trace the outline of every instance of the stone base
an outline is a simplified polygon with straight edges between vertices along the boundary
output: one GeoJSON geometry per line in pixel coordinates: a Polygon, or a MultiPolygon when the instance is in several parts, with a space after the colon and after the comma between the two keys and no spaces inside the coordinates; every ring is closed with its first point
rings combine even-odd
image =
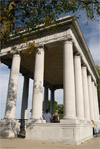
{"type": "Polygon", "coordinates": [[[34,119],[32,118],[27,121],[29,125],[30,124],[31,126],[31,124],[36,123],[46,123],[46,121],[42,119],[34,119]]]}
{"type": "Polygon", "coordinates": [[[8,138],[17,137],[17,135],[20,129],[20,125],[18,121],[14,119],[2,119],[4,120],[0,120],[0,137],[4,137],[8,138]]]}
{"type": "Polygon", "coordinates": [[[91,123],[82,123],[84,124],[77,122],[79,121],[72,123],[72,120],[71,123],[70,123],[66,121],[66,124],[64,121],[61,123],[48,123],[50,124],[46,123],[42,124],[41,122],[41,124],[31,123],[31,125],[26,124],[26,139],[31,139],[35,140],[51,142],[58,143],[68,144],[77,145],[81,144],[81,142],[83,142],[93,137],[93,132],[91,123]]]}

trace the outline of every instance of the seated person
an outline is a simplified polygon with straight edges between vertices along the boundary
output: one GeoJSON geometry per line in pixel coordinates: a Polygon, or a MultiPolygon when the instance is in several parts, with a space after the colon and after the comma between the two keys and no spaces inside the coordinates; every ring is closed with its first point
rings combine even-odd
{"type": "Polygon", "coordinates": [[[57,112],[55,112],[53,116],[52,121],[54,123],[59,123],[60,122],[59,117],[57,112]]]}
{"type": "Polygon", "coordinates": [[[51,121],[51,114],[50,114],[48,109],[46,109],[46,113],[44,114],[43,115],[43,119],[46,120],[46,123],[50,123],[51,121]]]}

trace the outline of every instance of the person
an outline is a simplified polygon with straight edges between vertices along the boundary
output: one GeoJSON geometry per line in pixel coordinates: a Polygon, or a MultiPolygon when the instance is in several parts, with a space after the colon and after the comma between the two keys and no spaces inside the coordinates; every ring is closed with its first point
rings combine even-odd
{"type": "Polygon", "coordinates": [[[97,138],[99,131],[96,123],[95,125],[95,135],[97,138]]]}
{"type": "Polygon", "coordinates": [[[53,116],[52,121],[54,123],[59,123],[60,122],[58,114],[58,112],[55,112],[53,116]]]}
{"type": "Polygon", "coordinates": [[[93,129],[93,135],[95,135],[95,129],[94,131],[95,125],[95,124],[94,120],[91,120],[93,129]]]}
{"type": "Polygon", "coordinates": [[[48,109],[46,109],[46,113],[44,114],[43,115],[43,119],[46,120],[46,123],[50,123],[51,121],[51,114],[50,114],[48,109]]]}

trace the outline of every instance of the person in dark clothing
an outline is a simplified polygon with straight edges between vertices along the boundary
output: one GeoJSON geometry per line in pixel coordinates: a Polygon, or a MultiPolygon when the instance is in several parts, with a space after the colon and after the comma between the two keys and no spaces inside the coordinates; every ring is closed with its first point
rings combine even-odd
{"type": "Polygon", "coordinates": [[[55,112],[53,116],[52,121],[54,123],[60,123],[59,117],[57,112],[55,112]]]}
{"type": "Polygon", "coordinates": [[[94,131],[95,125],[95,124],[94,120],[91,120],[93,129],[93,135],[95,135],[95,129],[94,131]]]}

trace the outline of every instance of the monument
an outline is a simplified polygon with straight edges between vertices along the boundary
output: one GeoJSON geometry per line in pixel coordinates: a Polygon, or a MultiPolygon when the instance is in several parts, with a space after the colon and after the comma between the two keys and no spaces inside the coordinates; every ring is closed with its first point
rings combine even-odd
{"type": "Polygon", "coordinates": [[[51,142],[70,144],[79,144],[93,137],[93,132],[92,127],[91,120],[94,120],[96,124],[100,127],[99,114],[98,100],[97,91],[97,79],[100,78],[97,71],[92,57],[84,37],[77,20],[73,21],[72,17],[69,16],[59,19],[59,30],[53,31],[51,28],[56,25],[53,23],[47,27],[50,31],[46,32],[44,26],[40,26],[41,33],[44,35],[40,38],[36,37],[36,32],[27,33],[29,32],[22,32],[23,36],[27,38],[27,43],[35,41],[35,47],[31,53],[19,54],[27,50],[27,46],[20,40],[20,37],[16,37],[11,36],[10,42],[10,46],[4,46],[0,54],[1,62],[7,65],[11,70],[9,81],[8,90],[7,100],[4,119],[0,121],[0,137],[16,137],[19,129],[19,124],[15,117],[17,95],[18,79],[19,72],[23,73],[24,79],[24,83],[22,104],[21,117],[22,119],[26,119],[27,111],[29,84],[29,78],[34,79],[33,95],[32,100],[32,115],[30,119],[26,123],[26,139],[32,139],[51,142]],[[42,115],[42,109],[43,97],[44,99],[44,110],[46,109],[48,102],[48,89],[52,90],[51,91],[51,114],[55,113],[54,112],[54,91],[58,89],[63,89],[64,95],[63,99],[64,109],[64,116],[60,123],[52,123],[48,124],[43,120],[42,115]],[[43,96],[43,87],[45,87],[45,99],[43,96]],[[14,52],[12,49],[16,46],[17,52],[14,52]]]}

